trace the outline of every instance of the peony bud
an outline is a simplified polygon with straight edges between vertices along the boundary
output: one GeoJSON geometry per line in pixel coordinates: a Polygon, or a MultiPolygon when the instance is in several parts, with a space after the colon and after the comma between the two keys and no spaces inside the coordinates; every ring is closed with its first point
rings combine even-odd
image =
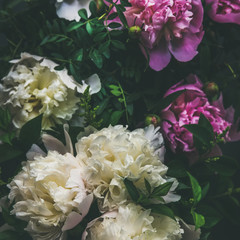
{"type": "Polygon", "coordinates": [[[218,85],[214,82],[208,82],[205,84],[203,89],[207,96],[213,99],[217,98],[219,93],[219,89],[218,85]]]}
{"type": "Polygon", "coordinates": [[[153,124],[155,127],[160,124],[161,119],[160,118],[160,117],[154,114],[152,114],[148,115],[145,119],[145,125],[147,126],[153,124]]]}
{"type": "Polygon", "coordinates": [[[141,29],[139,26],[133,26],[131,27],[130,27],[128,31],[130,38],[134,39],[138,38],[142,30],[141,29]]]}
{"type": "Polygon", "coordinates": [[[104,6],[104,4],[103,0],[95,0],[97,8],[97,12],[101,12],[104,6]]]}

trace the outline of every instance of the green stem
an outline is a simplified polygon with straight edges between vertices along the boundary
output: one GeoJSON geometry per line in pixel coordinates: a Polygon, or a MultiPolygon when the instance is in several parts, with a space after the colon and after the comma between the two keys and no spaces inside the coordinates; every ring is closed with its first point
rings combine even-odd
{"type": "Polygon", "coordinates": [[[235,188],[235,189],[230,188],[225,192],[214,196],[210,197],[211,199],[222,198],[220,197],[230,196],[234,193],[240,193],[240,186],[239,188],[235,188]]]}
{"type": "Polygon", "coordinates": [[[224,64],[229,68],[229,69],[233,75],[234,78],[237,78],[237,76],[234,71],[232,67],[227,63],[224,64]]]}
{"type": "Polygon", "coordinates": [[[125,109],[127,123],[129,124],[129,119],[128,115],[127,106],[125,95],[123,90],[119,82],[118,83],[122,96],[125,109]]]}

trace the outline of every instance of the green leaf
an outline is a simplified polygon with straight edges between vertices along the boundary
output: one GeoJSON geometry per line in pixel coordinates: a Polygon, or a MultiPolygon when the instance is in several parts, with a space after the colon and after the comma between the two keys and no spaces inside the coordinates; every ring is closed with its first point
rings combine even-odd
{"type": "Polygon", "coordinates": [[[13,147],[8,144],[1,144],[0,147],[0,154],[1,152],[0,163],[1,163],[11,160],[18,157],[22,155],[23,153],[22,151],[13,147]]]}
{"type": "Polygon", "coordinates": [[[186,177],[187,175],[186,171],[186,167],[183,162],[178,159],[176,160],[174,160],[170,161],[168,167],[169,167],[168,171],[168,175],[174,177],[179,178],[186,177]]]}
{"type": "Polygon", "coordinates": [[[107,33],[105,32],[101,32],[97,34],[96,35],[93,40],[96,42],[102,41],[107,35],[107,33]]]}
{"type": "Polygon", "coordinates": [[[172,186],[173,184],[173,182],[167,182],[153,189],[151,196],[152,197],[159,196],[163,196],[167,195],[167,194],[172,186]]]}
{"type": "Polygon", "coordinates": [[[151,194],[151,190],[152,191],[150,183],[148,182],[146,178],[144,178],[144,180],[145,186],[149,194],[151,194]]]}
{"type": "Polygon", "coordinates": [[[133,104],[129,104],[128,106],[127,104],[127,110],[130,116],[134,115],[133,114],[133,104]]]}
{"type": "Polygon", "coordinates": [[[111,85],[108,86],[109,88],[114,90],[117,89],[118,91],[119,87],[119,86],[111,84],[111,85]]]}
{"type": "Polygon", "coordinates": [[[106,108],[110,100],[110,97],[106,97],[108,98],[104,98],[103,101],[100,102],[99,107],[96,112],[99,116],[106,108]]]}
{"type": "Polygon", "coordinates": [[[22,143],[28,148],[34,143],[36,143],[40,137],[41,130],[42,116],[43,116],[42,114],[24,124],[23,127],[21,129],[19,137],[20,142],[22,143]]]}
{"type": "Polygon", "coordinates": [[[211,124],[207,118],[206,118],[204,114],[201,113],[200,116],[198,124],[201,126],[206,128],[211,136],[212,139],[214,139],[214,135],[213,128],[211,124]]]}
{"type": "Polygon", "coordinates": [[[119,5],[114,4],[115,7],[117,11],[119,17],[121,21],[125,27],[125,28],[129,28],[128,27],[127,21],[123,13],[123,10],[121,6],[119,5]]]}
{"type": "Polygon", "coordinates": [[[74,59],[78,61],[82,61],[83,57],[83,49],[78,50],[75,54],[75,58],[74,59]]]}
{"type": "Polygon", "coordinates": [[[115,29],[113,28],[118,28],[122,26],[120,23],[115,22],[111,22],[108,26],[110,28],[115,29]]]}
{"type": "Polygon", "coordinates": [[[189,176],[192,188],[193,193],[194,203],[195,205],[201,200],[202,196],[202,191],[201,187],[196,179],[188,172],[187,171],[188,176],[189,176]]]}
{"type": "Polygon", "coordinates": [[[211,228],[215,226],[223,217],[221,215],[217,210],[210,206],[205,204],[198,207],[198,210],[203,216],[204,214],[205,222],[204,228],[211,228]]]}
{"type": "Polygon", "coordinates": [[[89,5],[90,12],[94,15],[97,15],[97,9],[96,2],[95,1],[91,1],[89,5]]]}
{"type": "Polygon", "coordinates": [[[124,112],[123,110],[121,111],[115,111],[111,114],[110,121],[112,125],[116,125],[118,123],[124,112]]]}
{"type": "Polygon", "coordinates": [[[78,12],[78,14],[82,19],[87,20],[88,19],[87,14],[87,13],[86,9],[82,8],[84,9],[80,9],[78,12]]]}
{"type": "Polygon", "coordinates": [[[40,46],[42,46],[46,44],[47,43],[55,42],[58,38],[58,41],[60,39],[64,39],[62,41],[66,40],[68,38],[63,37],[65,38],[63,38],[58,35],[55,35],[51,36],[46,36],[42,41],[40,44],[40,46]]]}
{"type": "Polygon", "coordinates": [[[100,45],[98,51],[99,49],[100,54],[101,53],[107,50],[108,48],[109,50],[110,42],[111,41],[108,41],[100,45]]]}
{"type": "Polygon", "coordinates": [[[210,185],[208,182],[202,189],[202,199],[205,198],[205,197],[207,194],[209,190],[210,185]]]}
{"type": "Polygon", "coordinates": [[[115,89],[113,90],[111,90],[111,92],[113,95],[118,97],[119,96],[122,94],[119,90],[115,89]]]}
{"type": "Polygon", "coordinates": [[[171,210],[173,209],[171,209],[165,205],[161,204],[157,204],[159,205],[151,205],[151,208],[152,212],[164,215],[169,217],[173,219],[174,221],[175,219],[175,215],[173,211],[171,210]]]}
{"type": "Polygon", "coordinates": [[[85,22],[74,22],[76,21],[73,22],[70,24],[69,25],[67,28],[67,32],[70,32],[79,28],[84,25],[85,25],[85,22]]]}
{"type": "Polygon", "coordinates": [[[75,65],[71,62],[70,61],[69,66],[70,72],[72,76],[76,79],[78,79],[78,76],[75,69],[75,65]]]}
{"type": "Polygon", "coordinates": [[[110,35],[114,37],[115,35],[115,37],[118,36],[122,35],[123,33],[123,31],[119,30],[112,30],[110,33],[110,35]]]}
{"type": "Polygon", "coordinates": [[[4,110],[6,109],[2,109],[0,106],[0,128],[5,129],[3,130],[7,130],[8,127],[11,123],[11,116],[9,111],[7,110],[9,109],[4,110]]]}
{"type": "Polygon", "coordinates": [[[214,161],[210,161],[205,163],[208,169],[209,169],[214,172],[216,172],[221,175],[224,176],[230,177],[234,175],[238,169],[239,167],[238,162],[234,159],[230,157],[224,156],[220,156],[218,160],[214,161]]]}
{"type": "Polygon", "coordinates": [[[238,200],[232,197],[223,197],[225,198],[218,199],[214,199],[214,206],[223,216],[226,219],[235,225],[240,226],[240,209],[239,205],[240,205],[238,200]]]}
{"type": "Polygon", "coordinates": [[[87,22],[86,27],[86,29],[90,36],[91,35],[92,35],[94,30],[90,22],[87,22]]]}
{"type": "Polygon", "coordinates": [[[132,181],[131,181],[126,178],[125,177],[124,182],[125,186],[131,198],[134,202],[137,202],[140,196],[139,193],[137,189],[134,185],[132,181]]]}
{"type": "Polygon", "coordinates": [[[118,15],[116,12],[114,12],[109,15],[108,16],[108,20],[112,20],[116,18],[118,15]]]}
{"type": "Polygon", "coordinates": [[[192,214],[196,230],[197,229],[201,227],[204,226],[205,222],[205,220],[204,216],[198,213],[193,210],[191,210],[191,214],[192,214]]]}
{"type": "Polygon", "coordinates": [[[108,49],[104,49],[106,50],[101,53],[105,56],[105,58],[109,59],[110,57],[110,53],[111,55],[109,48],[106,48],[108,49]]]}
{"type": "Polygon", "coordinates": [[[178,91],[171,94],[164,98],[158,103],[154,106],[152,108],[151,106],[149,110],[154,109],[160,111],[166,108],[167,107],[178,98],[181,94],[185,92],[187,90],[180,90],[182,91],[178,91]]]}
{"type": "Polygon", "coordinates": [[[112,40],[111,42],[113,46],[121,50],[126,50],[126,49],[125,45],[121,42],[117,40],[112,40]]]}
{"type": "Polygon", "coordinates": [[[4,143],[10,144],[11,145],[12,144],[12,140],[13,140],[15,136],[15,132],[9,132],[11,133],[7,133],[0,135],[0,140],[4,143]]]}
{"type": "Polygon", "coordinates": [[[183,127],[187,129],[187,130],[193,134],[194,141],[195,145],[198,149],[202,148],[204,145],[204,148],[209,149],[212,147],[211,143],[214,139],[213,138],[209,132],[206,128],[201,126],[197,124],[190,124],[188,125],[184,125],[183,127]]]}
{"type": "Polygon", "coordinates": [[[90,52],[89,56],[91,59],[99,69],[100,68],[103,66],[103,60],[101,55],[97,49],[94,49],[94,50],[90,52]]]}

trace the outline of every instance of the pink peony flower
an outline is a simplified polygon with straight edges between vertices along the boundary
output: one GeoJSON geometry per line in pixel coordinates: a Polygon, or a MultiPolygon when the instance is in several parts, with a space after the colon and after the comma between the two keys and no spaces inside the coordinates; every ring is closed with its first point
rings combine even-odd
{"type": "Polygon", "coordinates": [[[238,0],[206,0],[207,5],[211,6],[210,7],[208,14],[210,18],[217,22],[224,23],[233,23],[240,24],[240,1],[238,0]]]}
{"type": "MultiPolygon", "coordinates": [[[[187,79],[187,85],[182,81],[173,86],[166,92],[165,97],[175,92],[186,89],[186,91],[179,96],[176,100],[165,109],[161,112],[162,124],[162,130],[164,135],[169,142],[170,143],[170,147],[173,152],[180,151],[190,153],[195,151],[192,134],[182,126],[188,124],[197,124],[201,113],[208,119],[212,126],[215,133],[220,134],[228,127],[230,127],[230,129],[226,135],[225,140],[228,141],[235,141],[240,140],[240,132],[237,132],[237,125],[233,124],[234,118],[234,109],[231,107],[225,110],[223,106],[222,100],[222,96],[216,101],[211,104],[208,100],[205,93],[202,90],[203,85],[198,78],[194,75],[190,75],[187,79]]],[[[238,119],[237,124],[240,123],[238,119]]]]}
{"type": "Polygon", "coordinates": [[[172,55],[179,61],[184,62],[192,60],[198,52],[197,53],[197,48],[201,41],[204,33],[202,29],[203,11],[201,0],[164,0],[160,1],[156,0],[128,0],[133,5],[130,7],[126,7],[124,14],[127,20],[129,27],[134,26],[138,26],[142,28],[142,31],[140,35],[141,49],[145,56],[147,57],[146,49],[149,55],[149,64],[151,68],[157,71],[161,70],[169,64],[172,55]]]}

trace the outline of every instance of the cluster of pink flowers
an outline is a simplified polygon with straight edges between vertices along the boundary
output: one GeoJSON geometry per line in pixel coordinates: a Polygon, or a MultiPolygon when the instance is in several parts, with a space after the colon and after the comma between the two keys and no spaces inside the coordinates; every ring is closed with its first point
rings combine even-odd
{"type": "Polygon", "coordinates": [[[206,2],[210,7],[208,12],[210,19],[211,17],[214,21],[222,23],[233,23],[240,24],[240,1],[238,0],[206,0],[206,2]]]}
{"type": "Polygon", "coordinates": [[[147,49],[150,59],[150,67],[157,71],[161,70],[169,64],[172,55],[179,61],[183,62],[190,61],[197,53],[197,48],[202,39],[204,33],[202,29],[203,13],[203,8],[200,0],[166,0],[162,1],[150,0],[130,0],[132,7],[127,7],[124,13],[128,23],[129,27],[136,25],[142,28],[140,40],[143,53],[147,56],[145,48],[147,49]]]}
{"type": "Polygon", "coordinates": [[[240,132],[237,132],[237,124],[233,124],[234,118],[234,109],[231,107],[225,110],[222,101],[222,94],[218,100],[212,103],[209,102],[206,95],[202,90],[203,85],[198,78],[194,75],[190,75],[187,80],[187,85],[182,81],[173,86],[166,92],[165,97],[173,93],[181,90],[185,90],[176,100],[165,109],[161,112],[162,124],[162,130],[166,138],[169,142],[170,147],[173,152],[181,151],[185,152],[190,153],[195,151],[192,134],[182,126],[189,124],[197,124],[199,120],[200,115],[203,114],[208,119],[212,126],[215,133],[220,134],[228,127],[231,129],[226,133],[225,141],[236,141],[240,139],[240,132]]]}

